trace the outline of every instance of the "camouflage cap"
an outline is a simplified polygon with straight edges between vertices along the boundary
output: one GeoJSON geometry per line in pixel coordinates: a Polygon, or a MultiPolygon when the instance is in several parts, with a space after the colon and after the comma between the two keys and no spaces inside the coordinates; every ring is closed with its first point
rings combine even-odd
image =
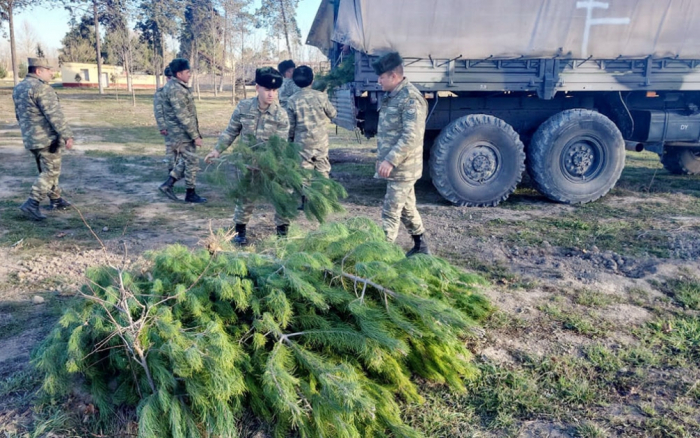
{"type": "Polygon", "coordinates": [[[398,52],[392,52],[382,56],[374,62],[372,64],[373,69],[377,75],[381,75],[386,72],[390,71],[403,64],[403,60],[398,52]]]}
{"type": "Polygon", "coordinates": [[[278,89],[282,86],[283,78],[279,71],[271,67],[264,67],[256,69],[255,78],[255,83],[260,86],[265,88],[272,89],[278,89]]]}
{"type": "Polygon", "coordinates": [[[28,58],[28,61],[27,66],[30,67],[35,67],[49,69],[54,69],[55,67],[51,65],[50,64],[47,59],[43,58],[28,58]]]}

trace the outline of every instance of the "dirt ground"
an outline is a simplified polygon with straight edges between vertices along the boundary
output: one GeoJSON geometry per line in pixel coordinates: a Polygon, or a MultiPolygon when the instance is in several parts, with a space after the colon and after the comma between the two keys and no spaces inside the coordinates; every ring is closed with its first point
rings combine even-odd
{"type": "MultiPolygon", "coordinates": [[[[580,401],[581,407],[553,394],[552,408],[520,413],[510,404],[502,404],[503,413],[472,401],[452,400],[437,390],[425,389],[436,398],[432,412],[416,406],[407,412],[412,422],[429,436],[700,436],[697,387],[700,377],[697,365],[699,354],[682,363],[674,363],[639,332],[649,325],[685,315],[697,317],[697,309],[676,303],[671,286],[681,279],[694,286],[700,252],[700,178],[672,176],[662,169],[655,155],[630,153],[624,175],[612,193],[595,203],[579,207],[552,203],[530,188],[527,179],[512,197],[497,208],[454,207],[441,199],[428,180],[417,183],[418,206],[426,226],[431,251],[464,268],[481,273],[492,284],[482,292],[498,307],[483,337],[473,342],[475,356],[483,366],[537,377],[546,361],[587,359],[591,345],[617,351],[646,347],[660,359],[646,368],[634,388],[580,401]]],[[[23,148],[6,90],[0,90],[0,382],[0,437],[37,436],[37,409],[31,404],[38,385],[29,363],[31,351],[49,330],[88,267],[106,263],[132,263],[146,251],[177,242],[194,248],[214,229],[231,227],[232,204],[204,181],[197,190],[210,201],[205,205],[173,204],[156,189],[166,176],[162,145],[153,124],[147,95],[140,95],[137,108],[112,96],[102,99],[85,92],[61,92],[62,103],[76,132],[76,149],[64,155],[62,181],[63,193],[80,211],[50,212],[44,223],[26,222],[17,208],[26,197],[37,172],[34,162],[23,148]]],[[[331,126],[333,178],[344,185],[349,194],[342,217],[367,216],[379,222],[384,184],[372,178],[374,140],[357,141],[354,135],[331,126]]],[[[208,97],[200,106],[206,150],[211,148],[232,111],[223,98],[208,97]]],[[[271,207],[260,205],[249,228],[252,239],[261,239],[275,232],[271,207]]],[[[412,242],[403,228],[398,243],[408,250],[412,242]]],[[[294,225],[306,229],[317,225],[302,218],[294,225]]],[[[615,373],[636,372],[640,370],[620,367],[615,373]]],[[[43,412],[45,426],[53,416],[43,412]]]]}

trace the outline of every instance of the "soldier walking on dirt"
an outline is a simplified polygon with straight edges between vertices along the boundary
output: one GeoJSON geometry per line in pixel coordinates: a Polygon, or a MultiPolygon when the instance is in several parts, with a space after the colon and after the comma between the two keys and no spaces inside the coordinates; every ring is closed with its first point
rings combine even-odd
{"type": "MultiPolygon", "coordinates": [[[[175,155],[172,149],[172,146],[168,138],[168,132],[164,114],[163,99],[163,88],[158,89],[154,95],[154,115],[160,134],[164,137],[165,143],[165,151],[168,173],[170,173],[174,167],[175,163],[175,155]]],[[[166,79],[166,83],[170,81],[172,77],[171,69],[167,66],[164,71],[164,75],[166,79]]]]}
{"type": "Polygon", "coordinates": [[[414,239],[414,246],[406,255],[410,256],[417,254],[430,254],[424,235],[425,230],[419,213],[416,207],[415,182],[422,176],[423,164],[423,141],[427,112],[427,103],[420,91],[403,76],[403,61],[398,53],[394,52],[383,56],[373,63],[373,68],[379,77],[378,83],[386,93],[381,102],[378,126],[378,153],[375,178],[387,179],[387,188],[382,211],[382,225],[388,241],[394,242],[398,234],[401,221],[414,239]]]}
{"type": "Polygon", "coordinates": [[[57,94],[48,83],[53,76],[53,69],[45,58],[28,58],[28,73],[24,80],[13,89],[13,96],[16,117],[19,123],[25,148],[33,154],[39,171],[39,175],[32,187],[30,196],[19,209],[29,218],[38,221],[46,219],[40,209],[40,203],[48,196],[50,200],[50,210],[64,210],[72,205],[62,198],[59,183],[62,148],[73,149],[73,134],[66,121],[57,94]]]}
{"type": "MultiPolygon", "coordinates": [[[[206,163],[219,157],[221,153],[230,147],[237,137],[247,140],[252,138],[256,142],[264,142],[273,136],[277,136],[282,139],[286,139],[289,134],[289,123],[287,113],[280,106],[277,101],[278,90],[282,85],[283,77],[276,69],[265,67],[256,70],[255,78],[257,97],[240,101],[233,114],[227,127],[222,133],[215,148],[205,158],[206,163]]],[[[236,204],[234,216],[235,230],[237,234],[234,239],[234,243],[247,246],[246,227],[253,214],[254,205],[244,199],[239,199],[236,204]]],[[[275,220],[277,235],[283,237],[287,235],[289,224],[289,220],[276,213],[275,220]]]]}
{"type": "Polygon", "coordinates": [[[295,63],[291,60],[284,60],[278,66],[278,70],[283,77],[283,83],[279,91],[279,101],[280,105],[283,109],[287,109],[287,104],[290,97],[300,90],[300,89],[295,83],[292,78],[295,67],[295,63]]]}
{"type": "MultiPolygon", "coordinates": [[[[301,166],[306,169],[315,170],[321,173],[324,177],[329,178],[331,167],[328,155],[329,142],[327,128],[328,120],[337,117],[337,110],[330,102],[326,93],[311,89],[314,77],[313,70],[307,66],[300,66],[294,70],[292,79],[300,90],[289,98],[287,106],[287,111],[290,123],[289,140],[295,142],[301,146],[301,166]]],[[[300,209],[304,207],[305,200],[302,196],[302,205],[300,209]]]]}
{"type": "Polygon", "coordinates": [[[173,191],[173,184],[184,177],[187,189],[185,202],[196,203],[205,203],[207,200],[196,193],[196,176],[199,169],[199,159],[196,153],[196,147],[202,147],[202,137],[199,131],[197,113],[193,97],[190,89],[187,85],[191,76],[189,60],[178,58],[171,61],[169,67],[174,78],[163,87],[162,93],[164,117],[168,138],[176,156],[176,161],[167,181],[160,186],[159,190],[173,200],[180,201],[173,191]]]}

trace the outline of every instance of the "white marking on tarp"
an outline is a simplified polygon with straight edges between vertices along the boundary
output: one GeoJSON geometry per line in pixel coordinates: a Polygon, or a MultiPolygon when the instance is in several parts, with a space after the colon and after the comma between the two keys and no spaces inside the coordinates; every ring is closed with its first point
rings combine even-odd
{"type": "Polygon", "coordinates": [[[587,0],[585,1],[578,1],[576,5],[578,9],[587,9],[587,16],[582,45],[582,57],[585,58],[588,56],[588,47],[590,36],[591,27],[598,25],[626,25],[631,23],[630,18],[593,18],[593,9],[609,9],[609,3],[592,0],[587,0]]]}

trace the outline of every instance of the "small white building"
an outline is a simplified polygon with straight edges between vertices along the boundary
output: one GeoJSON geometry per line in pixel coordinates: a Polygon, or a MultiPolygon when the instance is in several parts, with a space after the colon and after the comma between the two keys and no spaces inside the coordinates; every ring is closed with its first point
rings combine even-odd
{"type": "MultiPolygon", "coordinates": [[[[98,88],[98,77],[97,64],[81,63],[63,63],[61,67],[62,82],[64,87],[98,88]]],[[[127,78],[123,67],[103,64],[101,81],[104,88],[116,87],[122,89],[127,89],[127,78]]],[[[132,84],[135,89],[156,89],[156,77],[152,75],[131,74],[132,84]]]]}

